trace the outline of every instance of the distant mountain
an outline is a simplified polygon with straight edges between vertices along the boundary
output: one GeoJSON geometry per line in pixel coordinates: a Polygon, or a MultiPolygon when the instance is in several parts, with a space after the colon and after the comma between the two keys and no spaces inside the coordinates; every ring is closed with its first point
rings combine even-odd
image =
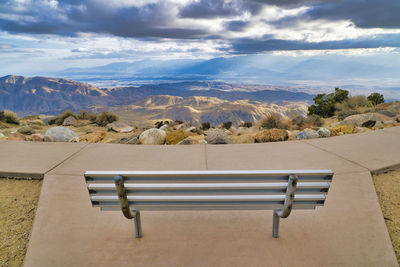
{"type": "MultiPolygon", "coordinates": [[[[300,56],[296,57],[274,57],[274,55],[246,55],[244,56],[222,57],[205,60],[199,59],[171,60],[144,60],[133,62],[118,62],[102,66],[90,68],[67,69],[57,74],[62,76],[85,81],[89,79],[95,81],[111,79],[127,81],[134,83],[138,81],[153,80],[216,80],[242,83],[299,84],[298,81],[319,81],[329,84],[336,83],[336,86],[340,86],[339,81],[356,82],[360,85],[371,86],[371,79],[386,79],[390,81],[397,79],[400,72],[400,64],[384,57],[368,56],[346,56],[326,55],[311,57],[300,56]]],[[[374,84],[382,87],[386,86],[383,80],[376,80],[374,84]]]]}
{"type": "Polygon", "coordinates": [[[258,120],[260,116],[274,112],[284,117],[305,113],[306,103],[313,99],[313,95],[301,92],[292,92],[282,89],[274,89],[269,86],[234,84],[219,82],[203,82],[199,81],[189,82],[150,84],[134,87],[124,87],[104,89],[100,89],[89,84],[64,79],[39,77],[28,78],[10,75],[0,78],[0,110],[9,109],[17,112],[20,116],[36,114],[58,114],[67,109],[77,112],[83,109],[91,111],[100,111],[106,109],[111,109],[126,118],[130,118],[135,120],[176,119],[194,122],[207,121],[218,123],[229,120],[234,122],[258,120]]]}
{"type": "Polygon", "coordinates": [[[94,86],[87,84],[70,80],[55,78],[38,77],[28,78],[21,76],[8,75],[0,78],[0,110],[5,109],[9,109],[15,111],[20,115],[39,114],[53,114],[58,113],[67,109],[78,110],[84,107],[88,107],[103,104],[102,99],[108,96],[106,92],[94,86]]]}

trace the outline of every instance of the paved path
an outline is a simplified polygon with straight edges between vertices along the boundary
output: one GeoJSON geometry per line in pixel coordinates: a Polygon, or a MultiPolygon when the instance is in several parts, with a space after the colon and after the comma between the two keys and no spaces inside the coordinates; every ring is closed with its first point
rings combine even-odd
{"type": "Polygon", "coordinates": [[[124,265],[147,266],[334,266],[398,266],[370,175],[370,171],[380,171],[398,166],[400,162],[400,127],[361,134],[304,141],[240,145],[146,146],[102,144],[54,144],[26,142],[0,142],[0,174],[21,177],[33,175],[44,178],[40,199],[24,266],[113,266],[124,265]],[[288,218],[281,221],[280,237],[275,239],[271,237],[272,211],[142,212],[143,238],[135,240],[132,222],[124,218],[121,212],[103,212],[91,207],[83,176],[84,170],[196,170],[229,169],[305,169],[310,168],[329,168],[336,172],[325,206],[312,211],[294,211],[288,218]]]}

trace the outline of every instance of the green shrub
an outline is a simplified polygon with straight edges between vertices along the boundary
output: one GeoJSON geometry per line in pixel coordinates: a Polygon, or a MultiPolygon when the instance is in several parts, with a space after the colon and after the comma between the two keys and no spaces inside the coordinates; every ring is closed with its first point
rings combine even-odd
{"type": "Polygon", "coordinates": [[[232,125],[232,121],[226,121],[228,122],[224,122],[222,125],[222,127],[228,130],[230,129],[232,125]]]}
{"type": "Polygon", "coordinates": [[[17,125],[19,124],[19,120],[17,115],[13,112],[9,110],[2,110],[4,111],[0,111],[0,121],[12,124],[16,124],[17,125]]]}
{"type": "Polygon", "coordinates": [[[176,130],[167,134],[166,139],[166,144],[169,145],[174,145],[185,139],[187,136],[188,138],[188,133],[182,130],[176,130]]]}
{"type": "Polygon", "coordinates": [[[94,113],[89,114],[89,117],[88,117],[90,121],[94,123],[94,121],[95,123],[97,119],[97,115],[94,113]]]}
{"type": "Polygon", "coordinates": [[[107,111],[102,111],[102,113],[101,114],[97,116],[96,123],[100,126],[105,126],[109,123],[111,123],[118,120],[118,117],[114,114],[110,113],[107,111]]]}
{"type": "Polygon", "coordinates": [[[64,110],[64,113],[58,115],[55,121],[56,124],[58,125],[62,125],[62,124],[66,118],[67,118],[71,116],[75,118],[75,119],[79,119],[79,116],[71,111],[70,110],[66,110],[65,112],[64,110]]]}
{"type": "Polygon", "coordinates": [[[366,98],[375,106],[379,104],[384,103],[384,96],[381,94],[377,93],[373,93],[371,94],[366,98]]]}
{"type": "Polygon", "coordinates": [[[202,122],[201,125],[201,129],[203,130],[207,130],[211,128],[211,123],[209,122],[202,122]]]}
{"type": "Polygon", "coordinates": [[[309,107],[308,110],[308,115],[317,115],[323,117],[329,117],[334,115],[335,109],[335,104],[338,103],[342,103],[342,102],[347,100],[349,92],[347,90],[343,90],[338,88],[335,88],[335,92],[334,93],[326,94],[319,94],[312,100],[314,100],[314,104],[309,107]]]}

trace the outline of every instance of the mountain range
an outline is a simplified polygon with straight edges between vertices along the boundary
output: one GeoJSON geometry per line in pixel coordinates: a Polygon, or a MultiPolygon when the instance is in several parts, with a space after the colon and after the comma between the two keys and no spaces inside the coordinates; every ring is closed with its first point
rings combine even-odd
{"type": "Polygon", "coordinates": [[[256,121],[262,116],[272,112],[286,118],[305,113],[307,105],[312,99],[313,95],[301,92],[293,92],[284,87],[276,88],[269,86],[235,84],[210,81],[191,81],[171,83],[148,84],[132,87],[101,88],[85,83],[60,78],[28,77],[8,75],[0,78],[0,110],[5,109],[13,110],[20,116],[38,114],[58,114],[67,109],[77,112],[83,109],[91,111],[111,110],[127,120],[141,121],[145,120],[176,119],[198,123],[204,121],[209,121],[215,124],[230,120],[236,123],[243,121],[256,121]]]}

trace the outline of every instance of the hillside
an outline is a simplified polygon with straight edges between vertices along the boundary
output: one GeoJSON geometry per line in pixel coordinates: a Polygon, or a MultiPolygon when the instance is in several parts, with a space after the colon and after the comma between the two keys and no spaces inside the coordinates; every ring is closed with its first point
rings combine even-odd
{"type": "Polygon", "coordinates": [[[86,83],[57,78],[36,77],[30,78],[10,75],[0,78],[0,110],[7,109],[12,110],[20,116],[39,114],[58,114],[67,109],[77,112],[83,109],[97,112],[107,109],[111,109],[123,118],[139,122],[150,121],[162,119],[174,119],[196,123],[203,121],[209,121],[216,124],[229,120],[234,122],[258,120],[262,116],[272,112],[284,118],[306,113],[306,103],[313,99],[313,95],[301,92],[293,92],[279,88],[274,88],[270,86],[248,85],[201,81],[154,84],[149,84],[133,87],[122,87],[101,89],[86,83]]]}

